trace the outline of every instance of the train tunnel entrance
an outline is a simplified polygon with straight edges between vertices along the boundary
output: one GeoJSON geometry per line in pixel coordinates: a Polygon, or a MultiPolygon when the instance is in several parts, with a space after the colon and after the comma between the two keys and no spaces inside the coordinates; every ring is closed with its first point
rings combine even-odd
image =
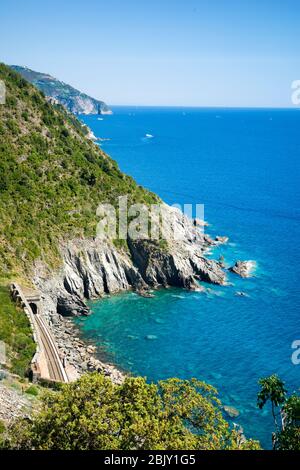
{"type": "Polygon", "coordinates": [[[38,308],[36,303],[30,302],[29,304],[32,310],[33,314],[35,314],[35,316],[38,312],[38,308]]]}

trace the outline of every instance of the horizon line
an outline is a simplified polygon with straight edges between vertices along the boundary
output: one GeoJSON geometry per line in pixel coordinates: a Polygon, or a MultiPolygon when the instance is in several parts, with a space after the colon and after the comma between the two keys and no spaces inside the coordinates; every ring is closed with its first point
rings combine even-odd
{"type": "Polygon", "coordinates": [[[0,58],[0,63],[1,63],[11,68],[16,66],[27,69],[36,73],[40,73],[44,75],[48,75],[61,82],[72,87],[78,91],[87,95],[99,101],[103,101],[110,107],[116,106],[121,107],[148,107],[155,108],[153,107],[170,108],[183,108],[206,109],[256,109],[285,110],[300,109],[300,107],[295,105],[286,106],[282,105],[282,106],[265,105],[259,106],[243,105],[239,106],[225,105],[187,105],[173,104],[169,105],[165,104],[116,104],[108,103],[105,98],[97,98],[92,94],[86,91],[82,91],[82,89],[63,81],[59,79],[54,75],[48,72],[41,72],[34,69],[26,65],[9,64],[4,62],[0,58]]]}
{"type": "Polygon", "coordinates": [[[134,107],[139,108],[137,107],[159,108],[157,107],[164,108],[183,108],[188,109],[186,108],[199,109],[251,109],[256,110],[254,109],[269,110],[300,110],[300,106],[250,106],[246,106],[216,105],[172,105],[156,104],[152,105],[148,104],[113,104],[105,102],[110,107],[134,107]]]}

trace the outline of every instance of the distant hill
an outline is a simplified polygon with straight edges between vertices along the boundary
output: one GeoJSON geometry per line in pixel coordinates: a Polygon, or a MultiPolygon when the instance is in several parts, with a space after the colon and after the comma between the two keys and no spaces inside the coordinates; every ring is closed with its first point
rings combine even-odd
{"type": "Polygon", "coordinates": [[[97,100],[61,81],[60,81],[48,74],[37,72],[30,69],[29,68],[16,65],[12,65],[11,68],[20,73],[23,77],[34,85],[44,93],[49,100],[49,101],[62,104],[66,109],[75,114],[110,114],[112,113],[108,106],[102,101],[97,100]]]}

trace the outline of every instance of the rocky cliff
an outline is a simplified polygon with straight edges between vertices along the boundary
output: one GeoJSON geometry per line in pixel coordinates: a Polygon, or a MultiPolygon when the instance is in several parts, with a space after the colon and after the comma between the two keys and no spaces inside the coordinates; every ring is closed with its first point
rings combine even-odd
{"type": "Polygon", "coordinates": [[[54,104],[59,103],[63,105],[67,110],[75,114],[110,114],[112,113],[108,106],[103,101],[97,100],[61,81],[60,81],[48,74],[37,72],[25,67],[14,65],[12,65],[11,68],[21,74],[24,78],[30,82],[43,92],[50,102],[54,104]]]}
{"type": "Polygon", "coordinates": [[[174,286],[196,290],[203,289],[202,282],[217,284],[225,284],[226,274],[219,263],[205,257],[205,251],[210,247],[218,243],[200,231],[191,220],[186,217],[177,209],[164,205],[164,212],[169,221],[170,227],[175,225],[180,236],[177,240],[172,239],[170,233],[166,245],[163,249],[150,240],[127,240],[129,251],[119,250],[108,240],[102,240],[95,238],[74,239],[61,245],[60,249],[63,262],[61,268],[56,272],[51,272],[40,262],[36,262],[33,277],[33,281],[42,293],[47,310],[65,315],[88,314],[88,309],[85,304],[85,300],[98,298],[106,294],[110,294],[129,289],[134,289],[142,295],[149,295],[149,289],[161,287],[174,286]]]}

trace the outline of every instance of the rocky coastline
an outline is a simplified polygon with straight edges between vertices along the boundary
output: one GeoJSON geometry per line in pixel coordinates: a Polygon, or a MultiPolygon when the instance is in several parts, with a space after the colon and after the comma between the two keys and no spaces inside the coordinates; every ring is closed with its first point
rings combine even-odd
{"type": "Polygon", "coordinates": [[[168,221],[164,234],[167,244],[163,249],[150,240],[127,240],[128,251],[118,250],[110,240],[88,239],[84,238],[68,241],[61,245],[62,267],[54,273],[40,261],[35,264],[32,280],[41,297],[41,311],[50,328],[58,347],[61,358],[70,375],[75,379],[86,371],[101,371],[115,382],[120,384],[125,374],[112,365],[101,362],[96,356],[96,348],[83,342],[79,337],[79,332],[69,317],[90,314],[86,301],[100,298],[106,295],[128,290],[133,290],[142,295],[149,296],[152,289],[171,286],[179,287],[191,290],[206,290],[201,282],[222,285],[226,285],[226,269],[222,262],[210,259],[205,256],[206,252],[213,247],[227,242],[228,237],[218,237],[214,240],[204,233],[199,224],[185,216],[177,209],[164,205],[164,210],[168,221]],[[171,232],[175,227],[178,238],[172,239],[171,232]]]}
{"type": "Polygon", "coordinates": [[[93,345],[88,343],[80,338],[80,332],[74,323],[68,318],[66,318],[59,314],[51,314],[44,312],[46,318],[52,334],[55,340],[60,356],[69,376],[74,380],[80,377],[83,373],[96,371],[100,372],[106,376],[110,377],[113,382],[119,384],[124,380],[125,374],[114,366],[114,365],[102,362],[97,356],[96,350],[97,348],[93,345]]]}

